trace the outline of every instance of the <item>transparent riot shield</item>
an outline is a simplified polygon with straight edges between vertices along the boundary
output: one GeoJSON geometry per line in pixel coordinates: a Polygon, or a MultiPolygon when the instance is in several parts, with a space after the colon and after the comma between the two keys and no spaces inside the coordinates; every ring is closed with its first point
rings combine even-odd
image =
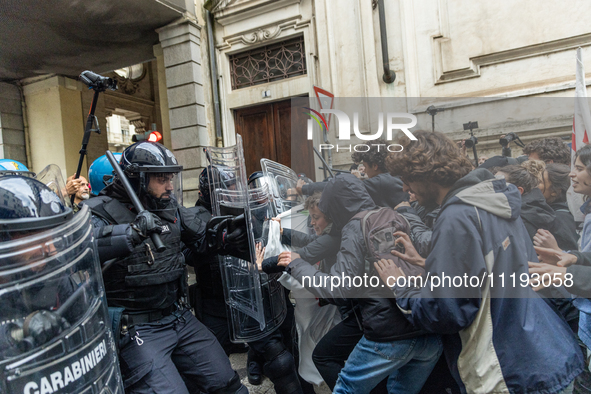
{"type": "Polygon", "coordinates": [[[230,322],[231,340],[235,342],[248,342],[261,338],[276,329],[285,317],[285,301],[283,300],[283,317],[278,317],[281,306],[280,301],[276,301],[278,293],[274,286],[280,286],[276,281],[259,272],[256,264],[255,247],[255,238],[262,237],[263,221],[269,218],[269,196],[267,186],[249,191],[241,136],[237,134],[237,145],[230,147],[208,147],[207,151],[211,165],[209,172],[210,187],[213,215],[218,216],[245,214],[250,250],[250,262],[231,256],[220,256],[220,265],[225,296],[230,322]]]}
{"type": "Polygon", "coordinates": [[[263,173],[269,185],[269,192],[271,196],[274,217],[304,202],[303,197],[294,192],[298,179],[297,174],[290,168],[268,159],[261,159],[260,161],[263,173]]]}
{"type": "Polygon", "coordinates": [[[66,189],[65,183],[59,166],[52,164],[47,166],[34,177],[43,183],[56,193],[64,205],[68,207],[72,208],[71,200],[68,195],[66,189]]]}
{"type": "MultiPolygon", "coordinates": [[[[248,342],[258,340],[279,327],[286,317],[287,307],[283,286],[277,280],[282,274],[275,274],[269,275],[263,272],[259,272],[259,279],[261,288],[265,327],[262,331],[256,320],[247,314],[243,313],[240,309],[232,307],[228,308],[230,324],[230,339],[235,342],[248,342]]],[[[268,221],[273,217],[267,185],[263,184],[260,188],[248,190],[253,233],[256,243],[260,242],[265,246],[268,238],[268,221]]]]}
{"type": "Polygon", "coordinates": [[[68,222],[53,229],[32,234],[21,234],[15,239],[0,243],[0,352],[0,393],[123,393],[123,387],[107,310],[104,288],[91,223],[91,216],[89,208],[85,207],[68,222]],[[46,317],[43,331],[32,323],[41,316],[46,317]]]}

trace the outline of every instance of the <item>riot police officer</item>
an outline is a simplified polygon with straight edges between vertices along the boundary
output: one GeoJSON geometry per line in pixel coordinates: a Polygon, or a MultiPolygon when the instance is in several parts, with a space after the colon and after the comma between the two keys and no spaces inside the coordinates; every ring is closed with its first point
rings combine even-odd
{"type": "Polygon", "coordinates": [[[76,217],[65,201],[40,181],[31,177],[14,174],[0,177],[0,304],[0,392],[54,392],[75,393],[92,390],[121,393],[123,389],[122,380],[116,360],[116,351],[111,332],[104,323],[108,318],[103,296],[104,291],[90,222],[90,212],[86,207],[76,217]]]}
{"type": "MultiPolygon", "coordinates": [[[[283,340],[282,329],[278,328],[261,339],[248,342],[250,348],[248,356],[247,369],[249,382],[254,385],[262,384],[262,372],[273,382],[276,394],[291,394],[302,393],[302,390],[293,356],[285,345],[283,340]]],[[[222,277],[219,261],[215,255],[205,261],[193,253],[185,251],[188,264],[191,260],[195,264],[198,288],[201,294],[201,305],[200,312],[203,317],[203,321],[216,336],[221,343],[230,344],[227,311],[225,304],[222,277]]],[[[211,214],[210,176],[218,178],[228,187],[232,187],[235,182],[230,173],[211,166],[202,171],[199,177],[199,198],[194,209],[202,215],[211,214]]],[[[263,222],[267,219],[258,212],[253,212],[255,238],[261,238],[263,231],[263,222]]],[[[293,317],[293,309],[290,316],[293,317]]]]}
{"type": "MultiPolygon", "coordinates": [[[[123,153],[119,163],[147,211],[137,214],[120,180],[116,175],[112,183],[105,187],[98,196],[85,202],[92,210],[100,258],[102,262],[114,258],[118,259],[103,273],[109,307],[122,308],[120,350],[120,363],[127,392],[142,393],[184,393],[197,391],[220,393],[247,393],[247,389],[241,385],[238,374],[233,370],[223,349],[210,331],[192,315],[186,301],[186,273],[185,260],[181,250],[182,243],[197,255],[212,252],[206,241],[206,222],[182,206],[181,167],[168,149],[158,143],[140,142],[127,148],[123,153]],[[148,235],[158,232],[167,249],[161,253],[156,251],[148,235]]],[[[215,252],[235,253],[246,239],[245,228],[231,225],[237,230],[225,232],[222,245],[217,245],[215,252]]]]}

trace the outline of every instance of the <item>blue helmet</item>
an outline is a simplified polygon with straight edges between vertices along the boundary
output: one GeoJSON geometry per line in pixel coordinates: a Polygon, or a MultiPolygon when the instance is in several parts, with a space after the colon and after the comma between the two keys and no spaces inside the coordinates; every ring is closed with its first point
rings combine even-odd
{"type": "Polygon", "coordinates": [[[33,177],[35,176],[35,173],[29,171],[27,167],[21,163],[15,160],[7,159],[0,159],[0,175],[17,175],[33,177]]]}
{"type": "MultiPolygon", "coordinates": [[[[113,175],[113,169],[105,154],[95,160],[90,166],[88,176],[91,187],[92,194],[98,195],[101,190],[108,184],[110,183],[113,175]]],[[[114,153],[115,159],[120,160],[122,153],[114,153]]]]}

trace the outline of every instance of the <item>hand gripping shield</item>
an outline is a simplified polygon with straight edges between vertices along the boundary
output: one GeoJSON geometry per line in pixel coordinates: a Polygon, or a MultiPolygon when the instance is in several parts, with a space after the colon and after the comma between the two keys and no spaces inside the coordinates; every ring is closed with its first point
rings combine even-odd
{"type": "Polygon", "coordinates": [[[86,207],[65,223],[49,230],[29,234],[23,233],[15,235],[11,240],[0,243],[0,302],[3,306],[0,311],[0,392],[14,393],[53,392],[67,393],[98,392],[123,393],[123,386],[116,356],[115,346],[110,327],[98,254],[95,247],[90,210],[86,207]]]}
{"type": "Polygon", "coordinates": [[[276,280],[257,270],[255,251],[255,240],[262,237],[264,223],[269,217],[269,198],[267,186],[249,190],[248,186],[241,135],[237,135],[237,145],[230,147],[211,147],[207,148],[211,165],[208,176],[213,215],[217,216],[236,215],[244,214],[246,218],[250,261],[243,260],[232,256],[220,256],[220,268],[228,312],[231,336],[233,342],[247,342],[259,339],[273,331],[283,322],[286,312],[286,306],[281,287],[276,280]]]}

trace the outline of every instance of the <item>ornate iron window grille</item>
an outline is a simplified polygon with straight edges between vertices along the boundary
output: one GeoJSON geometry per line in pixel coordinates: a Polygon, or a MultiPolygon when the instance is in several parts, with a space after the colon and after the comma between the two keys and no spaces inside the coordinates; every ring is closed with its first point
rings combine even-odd
{"type": "Polygon", "coordinates": [[[256,85],[307,74],[303,35],[296,38],[261,47],[236,54],[230,55],[230,62],[233,90],[256,85]]]}

